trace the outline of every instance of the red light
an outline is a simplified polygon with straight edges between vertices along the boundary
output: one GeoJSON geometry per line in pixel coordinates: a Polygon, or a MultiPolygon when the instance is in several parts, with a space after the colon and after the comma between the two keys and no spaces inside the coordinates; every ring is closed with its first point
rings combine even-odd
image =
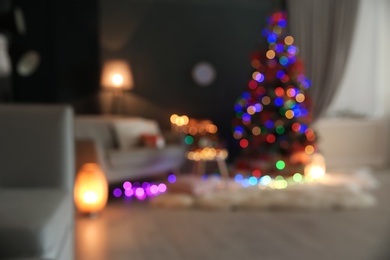
{"type": "Polygon", "coordinates": [[[248,83],[250,84],[248,84],[250,89],[255,89],[257,86],[257,82],[254,80],[252,80],[248,83]]]}
{"type": "Polygon", "coordinates": [[[286,83],[289,81],[289,76],[286,74],[282,77],[281,82],[286,83]]]}
{"type": "Polygon", "coordinates": [[[279,97],[283,96],[284,94],[284,89],[281,87],[277,87],[275,90],[275,94],[279,97]]]}
{"type": "Polygon", "coordinates": [[[262,86],[261,86],[256,89],[256,93],[259,95],[262,95],[266,92],[264,87],[262,86]]]}
{"type": "Polygon", "coordinates": [[[267,135],[266,139],[268,143],[274,143],[276,141],[276,137],[272,134],[268,134],[270,135],[267,135]]]}
{"type": "Polygon", "coordinates": [[[248,140],[244,139],[243,138],[240,142],[240,146],[243,148],[246,148],[247,147],[249,143],[248,140]]]}
{"type": "Polygon", "coordinates": [[[292,130],[296,132],[298,132],[300,130],[301,126],[299,123],[296,123],[292,124],[292,130]]]}
{"type": "Polygon", "coordinates": [[[252,175],[257,178],[260,178],[261,176],[261,171],[257,169],[255,170],[253,170],[252,175]]]}

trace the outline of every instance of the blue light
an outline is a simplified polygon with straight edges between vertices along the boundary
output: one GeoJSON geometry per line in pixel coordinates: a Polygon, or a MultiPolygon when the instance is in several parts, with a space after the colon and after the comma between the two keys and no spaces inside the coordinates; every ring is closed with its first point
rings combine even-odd
{"type": "Polygon", "coordinates": [[[243,91],[242,96],[244,99],[249,99],[250,97],[251,96],[249,92],[244,92],[243,91]]]}
{"type": "Polygon", "coordinates": [[[306,117],[308,114],[308,110],[306,108],[302,108],[301,111],[301,116],[306,117]]]}
{"type": "Polygon", "coordinates": [[[285,103],[284,102],[283,98],[279,97],[277,98],[276,98],[274,102],[276,106],[277,104],[277,106],[281,106],[285,103]]]}
{"type": "Polygon", "coordinates": [[[295,109],[293,109],[294,115],[296,117],[301,117],[302,115],[301,109],[297,108],[295,109]]]}
{"type": "Polygon", "coordinates": [[[252,185],[253,186],[257,184],[258,182],[257,178],[253,176],[249,178],[248,181],[249,185],[252,185]]]}
{"type": "Polygon", "coordinates": [[[236,132],[243,133],[244,132],[244,128],[240,126],[236,126],[234,131],[236,132]]]}
{"type": "Polygon", "coordinates": [[[281,79],[285,74],[284,71],[281,70],[276,73],[277,78],[281,79]]]}
{"type": "Polygon", "coordinates": [[[234,179],[235,179],[235,182],[240,183],[242,182],[244,178],[243,177],[241,174],[237,174],[234,179]]]}
{"type": "Polygon", "coordinates": [[[274,127],[274,122],[271,120],[267,120],[265,123],[266,127],[269,129],[270,129],[274,127]]]}
{"type": "Polygon", "coordinates": [[[242,120],[246,122],[250,121],[251,120],[251,116],[247,113],[244,113],[242,116],[242,120]]]}
{"type": "Polygon", "coordinates": [[[281,19],[278,21],[278,25],[282,28],[286,27],[287,23],[287,21],[283,19],[281,19]]]}
{"type": "Polygon", "coordinates": [[[277,36],[273,33],[271,33],[268,37],[268,43],[272,43],[276,42],[277,36]]]}
{"type": "Polygon", "coordinates": [[[241,112],[243,108],[240,104],[236,104],[234,107],[235,112],[241,112]]]}
{"type": "Polygon", "coordinates": [[[301,83],[303,87],[307,89],[308,88],[311,86],[311,81],[307,79],[306,79],[301,83]]]}
{"type": "Polygon", "coordinates": [[[268,37],[269,33],[270,35],[270,30],[268,28],[264,28],[262,31],[262,35],[265,37],[268,37]]]}
{"type": "Polygon", "coordinates": [[[278,52],[283,52],[284,50],[284,45],[282,44],[277,44],[275,47],[275,51],[278,52]]]}
{"type": "Polygon", "coordinates": [[[280,64],[284,66],[288,64],[289,60],[287,57],[284,56],[279,59],[280,64]]]}
{"type": "Polygon", "coordinates": [[[248,179],[243,179],[243,181],[241,183],[242,186],[246,188],[247,187],[249,186],[249,182],[248,179]]]}
{"type": "Polygon", "coordinates": [[[309,127],[304,124],[301,124],[300,130],[298,130],[302,133],[306,133],[305,132],[308,128],[309,127]]]}

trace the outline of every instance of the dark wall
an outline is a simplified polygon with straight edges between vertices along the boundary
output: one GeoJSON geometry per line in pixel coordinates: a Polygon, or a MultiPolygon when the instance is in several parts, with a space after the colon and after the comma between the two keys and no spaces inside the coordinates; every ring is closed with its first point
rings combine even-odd
{"type": "Polygon", "coordinates": [[[12,43],[23,49],[36,49],[41,55],[41,65],[33,75],[25,78],[15,75],[12,80],[15,102],[72,103],[78,113],[102,113],[98,100],[102,92],[100,88],[100,68],[106,59],[127,59],[132,67],[135,84],[134,89],[128,93],[126,114],[153,117],[164,125],[168,123],[168,115],[173,113],[186,114],[191,117],[212,119],[218,126],[220,134],[225,137],[231,136],[230,123],[233,117],[233,106],[235,100],[244,88],[252,72],[250,65],[250,54],[264,42],[260,32],[265,25],[266,16],[282,6],[283,1],[268,0],[264,1],[251,0],[117,0],[50,1],[46,0],[16,0],[11,2],[22,7],[26,17],[27,35],[12,37],[12,43]],[[191,79],[191,68],[200,61],[207,61],[215,67],[217,74],[216,80],[209,87],[200,87],[191,79]]]}
{"type": "MultiPolygon", "coordinates": [[[[230,122],[233,117],[233,110],[234,102],[245,86],[252,72],[250,65],[250,54],[260,45],[265,43],[261,36],[261,31],[266,23],[266,16],[281,7],[281,1],[264,1],[252,0],[248,1],[231,0],[219,1],[215,0],[203,1],[199,0],[175,1],[148,1],[126,0],[118,1],[100,0],[101,17],[100,32],[101,53],[102,61],[119,58],[128,60],[131,65],[134,77],[135,85],[131,93],[148,100],[172,113],[186,114],[191,117],[208,118],[214,121],[219,127],[219,133],[225,136],[230,135],[230,122]],[[217,77],[214,83],[207,87],[200,87],[191,79],[191,70],[195,64],[201,61],[209,61],[216,69],[217,77]]],[[[128,104],[130,110],[135,109],[128,104]]]]}
{"type": "Polygon", "coordinates": [[[31,49],[35,50],[40,54],[41,62],[36,72],[29,77],[22,77],[14,71],[12,79],[12,86],[14,97],[14,101],[28,103],[74,103],[77,109],[93,112],[98,112],[98,105],[95,101],[91,101],[99,88],[100,58],[98,20],[98,4],[97,0],[70,1],[60,0],[56,1],[44,0],[14,0],[12,5],[21,7],[24,14],[27,28],[26,35],[11,34],[10,40],[13,47],[18,51],[12,53],[13,65],[15,66],[21,54],[27,50],[31,49]]]}

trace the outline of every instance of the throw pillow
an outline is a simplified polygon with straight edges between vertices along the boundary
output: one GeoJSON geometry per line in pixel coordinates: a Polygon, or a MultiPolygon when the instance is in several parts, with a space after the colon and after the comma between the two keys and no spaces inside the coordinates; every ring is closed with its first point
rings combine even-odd
{"type": "Polygon", "coordinates": [[[165,146],[165,142],[164,138],[160,135],[148,134],[142,134],[141,137],[142,144],[147,147],[154,148],[162,148],[165,146]]]}
{"type": "Polygon", "coordinates": [[[145,134],[158,135],[160,134],[160,130],[158,125],[156,121],[148,119],[140,118],[125,118],[127,119],[114,120],[113,124],[117,137],[118,142],[120,150],[125,150],[133,148],[139,145],[141,140],[140,139],[141,135],[145,134]]]}

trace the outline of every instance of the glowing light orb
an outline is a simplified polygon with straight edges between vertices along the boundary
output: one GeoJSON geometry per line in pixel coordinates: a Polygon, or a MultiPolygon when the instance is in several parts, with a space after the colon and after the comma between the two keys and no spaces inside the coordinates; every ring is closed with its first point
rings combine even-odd
{"type": "Polygon", "coordinates": [[[283,170],[285,167],[285,162],[281,160],[280,160],[276,162],[276,168],[279,170],[283,170]]]}

